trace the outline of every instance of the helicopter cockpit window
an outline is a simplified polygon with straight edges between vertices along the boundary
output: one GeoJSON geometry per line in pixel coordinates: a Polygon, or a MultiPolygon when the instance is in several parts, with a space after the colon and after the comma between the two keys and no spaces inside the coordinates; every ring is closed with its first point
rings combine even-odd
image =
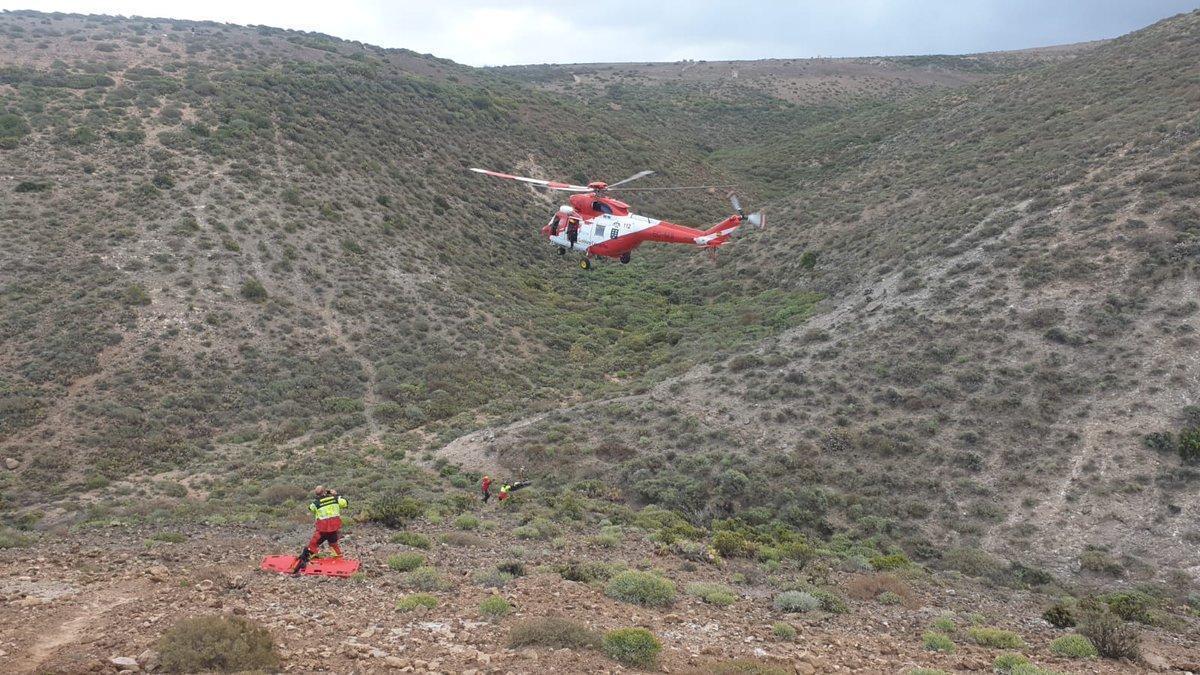
{"type": "Polygon", "coordinates": [[[608,204],[598,201],[593,202],[593,210],[599,213],[610,214],[610,216],[613,212],[611,208],[608,204]]]}
{"type": "Polygon", "coordinates": [[[606,229],[604,224],[596,224],[595,229],[594,236],[598,238],[602,238],[605,233],[605,229],[606,229]]]}

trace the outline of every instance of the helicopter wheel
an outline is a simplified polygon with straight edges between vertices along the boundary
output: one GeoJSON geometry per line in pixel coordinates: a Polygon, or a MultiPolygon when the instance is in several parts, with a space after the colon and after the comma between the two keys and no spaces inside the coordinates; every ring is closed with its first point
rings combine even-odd
{"type": "Polygon", "coordinates": [[[590,258],[586,258],[581,259],[580,264],[580,268],[584,270],[591,270],[591,262],[590,258]]]}
{"type": "Polygon", "coordinates": [[[621,264],[628,264],[631,259],[631,255],[628,251],[620,256],[619,260],[621,264]]]}
{"type": "Polygon", "coordinates": [[[559,247],[558,250],[559,255],[561,256],[565,255],[566,251],[567,250],[563,247],[559,247]]]}

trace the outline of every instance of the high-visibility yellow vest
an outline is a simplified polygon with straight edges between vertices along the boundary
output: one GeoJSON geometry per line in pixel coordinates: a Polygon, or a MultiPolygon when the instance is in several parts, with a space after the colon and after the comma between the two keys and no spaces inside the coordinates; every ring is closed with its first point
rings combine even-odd
{"type": "Polygon", "coordinates": [[[348,507],[348,503],[344,497],[330,495],[313,500],[309,505],[309,510],[314,513],[316,519],[320,520],[328,518],[339,517],[342,509],[348,507]]]}

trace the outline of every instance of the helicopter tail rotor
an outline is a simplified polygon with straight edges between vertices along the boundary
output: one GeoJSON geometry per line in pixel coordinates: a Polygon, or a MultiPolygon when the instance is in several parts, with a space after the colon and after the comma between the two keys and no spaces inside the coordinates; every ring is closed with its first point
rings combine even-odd
{"type": "Polygon", "coordinates": [[[728,196],[731,204],[735,212],[743,219],[751,224],[760,228],[765,228],[766,220],[765,212],[761,211],[753,213],[748,216],[745,213],[740,203],[740,201],[736,193],[730,192],[728,196]]]}

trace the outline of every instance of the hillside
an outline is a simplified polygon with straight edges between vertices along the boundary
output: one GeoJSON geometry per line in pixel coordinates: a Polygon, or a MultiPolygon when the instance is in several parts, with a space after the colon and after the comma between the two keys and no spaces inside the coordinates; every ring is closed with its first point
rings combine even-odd
{"type": "MultiPolygon", "coordinates": [[[[0,646],[27,670],[113,669],[106,659],[152,648],[167,624],[210,608],[268,625],[290,671],[323,668],[334,653],[368,658],[354,669],[477,670],[619,669],[588,645],[512,647],[514,621],[563,614],[596,630],[641,624],[666,642],[660,664],[673,672],[761,672],[719,662],[742,658],[787,672],[989,670],[1005,648],[976,637],[980,625],[1004,627],[1036,663],[1062,671],[1195,670],[1200,542],[1200,366],[1195,355],[1200,239],[1200,13],[1181,15],[1112,41],[1022,52],[957,56],[470,68],[430,56],[293,31],[174,20],[5,12],[0,19],[0,505],[14,514],[0,531],[0,594],[12,607],[0,646]],[[681,247],[640,248],[630,265],[602,265],[584,274],[535,234],[559,201],[521,186],[483,181],[468,165],[585,182],[655,169],[645,184],[737,183],[745,201],[769,210],[771,228],[742,236],[714,261],[681,247]],[[306,535],[305,493],[323,482],[356,497],[352,540],[367,569],[343,591],[364,647],[320,644],[308,619],[287,614],[292,585],[254,572],[260,554],[293,551],[306,535]],[[1058,603],[1091,626],[1103,616],[1140,635],[1142,660],[1068,660],[1049,646],[1066,633],[1040,617],[1058,603]],[[635,611],[605,593],[607,578],[623,567],[656,571],[677,584],[717,583],[731,600],[717,607],[693,596],[635,611]],[[385,561],[412,548],[395,528],[428,534],[440,609],[388,615],[412,580],[385,561]],[[498,511],[472,501],[480,474],[531,477],[536,486],[498,511]],[[482,622],[477,606],[494,587],[518,607],[513,617],[482,622]],[[475,573],[516,559],[529,574],[496,583],[475,573]],[[788,612],[772,603],[789,591],[820,604],[788,612]],[[958,644],[957,656],[928,645],[931,630],[958,644]],[[581,572],[562,563],[596,558],[610,565],[581,572]],[[778,620],[800,630],[794,642],[772,632],[778,620]],[[124,597],[142,628],[124,631],[124,597]],[[100,551],[114,539],[127,545],[110,560],[100,551]]],[[[722,194],[650,192],[631,198],[636,211],[694,224],[718,221],[729,209],[722,194]]],[[[310,578],[305,592],[344,597],[310,578]]]]}

